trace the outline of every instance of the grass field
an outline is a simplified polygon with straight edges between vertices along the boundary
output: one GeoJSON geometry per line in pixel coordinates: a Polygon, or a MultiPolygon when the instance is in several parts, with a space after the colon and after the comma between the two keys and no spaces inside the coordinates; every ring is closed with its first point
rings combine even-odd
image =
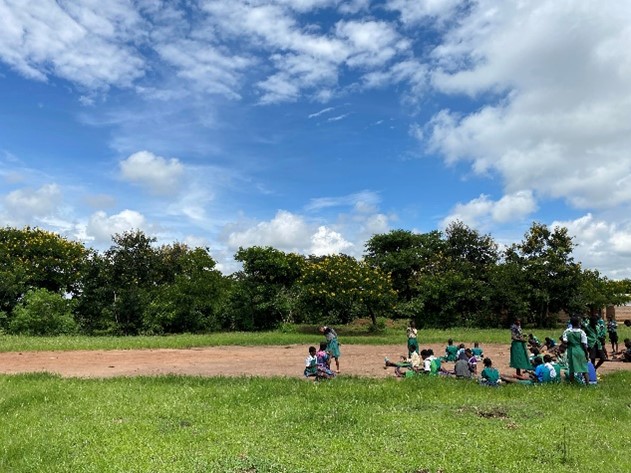
{"type": "Polygon", "coordinates": [[[0,472],[90,472],[367,472],[564,472],[587,471],[628,472],[628,427],[631,422],[631,372],[609,375],[598,387],[555,386],[484,388],[473,383],[448,379],[426,378],[376,380],[351,378],[319,383],[291,379],[162,377],[97,380],[63,379],[48,375],[0,376],[0,409],[3,424],[0,430],[0,472]]]}
{"type": "MultiPolygon", "coordinates": [[[[314,338],[319,336],[314,328],[304,328],[300,330],[293,330],[266,332],[227,332],[196,335],[188,334],[165,336],[107,337],[71,336],[47,337],[35,337],[0,335],[0,352],[15,351],[118,349],[167,348],[187,348],[209,346],[250,345],[266,345],[313,344],[314,338]]],[[[456,342],[471,343],[478,341],[482,343],[510,343],[510,332],[505,329],[480,329],[455,328],[448,330],[426,329],[418,331],[420,343],[445,343],[451,336],[456,342]]],[[[405,339],[405,324],[401,327],[387,328],[384,332],[373,334],[365,326],[353,327],[341,327],[339,331],[340,341],[345,344],[367,344],[378,345],[402,343],[405,339]]],[[[560,336],[563,328],[545,330],[535,329],[533,333],[542,340],[546,336],[560,336]]],[[[618,329],[621,347],[623,338],[631,338],[631,328],[622,326],[618,329]]],[[[526,328],[525,333],[531,332],[526,328]]]]}

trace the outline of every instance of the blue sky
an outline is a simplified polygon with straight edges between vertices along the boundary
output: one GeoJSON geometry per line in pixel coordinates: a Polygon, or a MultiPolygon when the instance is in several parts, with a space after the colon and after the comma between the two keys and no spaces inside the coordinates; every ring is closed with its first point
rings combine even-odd
{"type": "Polygon", "coordinates": [[[577,260],[614,278],[631,277],[631,54],[631,2],[543,0],[539,2],[432,0],[190,0],[186,1],[0,0],[0,185],[0,225],[39,226],[82,241],[98,249],[110,247],[112,234],[138,228],[166,243],[177,241],[208,247],[224,272],[237,269],[232,257],[239,246],[264,245],[307,254],[347,253],[360,257],[369,236],[399,228],[422,232],[443,228],[457,218],[506,245],[520,240],[532,221],[567,226],[575,239],[577,260]]]}

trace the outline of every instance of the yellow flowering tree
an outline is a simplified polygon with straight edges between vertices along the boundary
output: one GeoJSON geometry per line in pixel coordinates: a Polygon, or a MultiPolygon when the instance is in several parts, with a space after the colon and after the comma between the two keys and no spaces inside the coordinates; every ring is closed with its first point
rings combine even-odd
{"type": "Polygon", "coordinates": [[[69,240],[55,233],[36,228],[27,227],[20,229],[5,227],[0,230],[0,310],[10,313],[22,296],[30,289],[45,289],[54,293],[63,293],[74,294],[78,292],[81,277],[86,264],[87,251],[82,243],[69,240]]]}
{"type": "Polygon", "coordinates": [[[363,316],[370,316],[375,326],[377,316],[388,315],[393,310],[396,299],[396,293],[393,289],[389,275],[363,261],[357,260],[349,255],[331,255],[319,257],[310,257],[307,261],[301,277],[298,282],[300,289],[302,310],[309,314],[311,320],[323,323],[347,323],[355,318],[363,316]]]}

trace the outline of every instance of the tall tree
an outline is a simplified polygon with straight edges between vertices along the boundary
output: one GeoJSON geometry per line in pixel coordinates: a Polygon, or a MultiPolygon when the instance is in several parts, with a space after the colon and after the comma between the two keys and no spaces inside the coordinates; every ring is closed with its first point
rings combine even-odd
{"type": "Polygon", "coordinates": [[[520,244],[514,244],[506,250],[505,256],[506,262],[518,265],[524,273],[525,285],[524,289],[528,301],[530,314],[530,321],[538,326],[549,326],[554,324],[558,313],[562,310],[569,311],[573,300],[577,297],[581,282],[581,269],[579,264],[575,263],[572,254],[574,244],[565,227],[555,227],[552,231],[544,224],[534,222],[520,244]]]}

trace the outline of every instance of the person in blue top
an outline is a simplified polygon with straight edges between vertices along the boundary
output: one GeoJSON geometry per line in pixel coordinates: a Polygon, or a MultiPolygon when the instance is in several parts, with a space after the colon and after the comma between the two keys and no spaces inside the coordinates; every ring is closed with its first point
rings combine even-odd
{"type": "Polygon", "coordinates": [[[341,355],[336,331],[332,328],[327,326],[320,326],[319,329],[320,333],[324,334],[327,342],[327,351],[331,357],[335,360],[336,368],[336,373],[340,374],[339,359],[341,355]]]}

